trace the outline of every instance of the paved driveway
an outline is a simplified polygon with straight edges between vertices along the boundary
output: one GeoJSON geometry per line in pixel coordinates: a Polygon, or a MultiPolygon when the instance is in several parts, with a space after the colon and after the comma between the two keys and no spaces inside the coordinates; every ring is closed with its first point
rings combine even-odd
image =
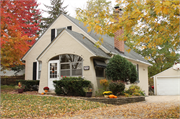
{"type": "Polygon", "coordinates": [[[146,101],[134,103],[132,103],[121,105],[116,105],[118,106],[113,105],[108,107],[102,108],[93,109],[89,110],[84,110],[76,112],[73,114],[68,114],[63,118],[61,119],[67,119],[65,118],[72,119],[123,119],[127,118],[132,119],[141,119],[156,118],[154,117],[159,118],[158,115],[165,110],[179,105],[180,107],[180,96],[148,96],[147,98],[146,96],[146,101]]]}
{"type": "Polygon", "coordinates": [[[146,101],[145,102],[149,103],[162,102],[162,103],[165,102],[177,102],[178,104],[178,101],[180,105],[180,96],[149,96],[145,98],[146,101]]]}

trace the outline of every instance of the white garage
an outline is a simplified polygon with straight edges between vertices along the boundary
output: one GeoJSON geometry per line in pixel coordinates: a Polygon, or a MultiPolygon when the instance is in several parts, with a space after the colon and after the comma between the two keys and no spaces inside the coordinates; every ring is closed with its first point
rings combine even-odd
{"type": "Polygon", "coordinates": [[[180,67],[179,70],[177,66],[180,66],[180,64],[177,65],[176,63],[174,66],[160,73],[153,76],[154,80],[154,91],[155,95],[180,95],[180,67]]]}
{"type": "Polygon", "coordinates": [[[157,95],[180,95],[180,77],[157,77],[157,95]]]}

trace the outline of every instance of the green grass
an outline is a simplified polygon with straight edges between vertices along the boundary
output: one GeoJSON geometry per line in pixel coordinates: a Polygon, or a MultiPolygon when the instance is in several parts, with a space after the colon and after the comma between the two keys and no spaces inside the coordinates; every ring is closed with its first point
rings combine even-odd
{"type": "Polygon", "coordinates": [[[96,102],[92,102],[83,100],[76,100],[74,99],[57,97],[45,96],[26,95],[20,94],[8,94],[2,93],[1,96],[1,106],[2,104],[1,111],[1,117],[4,118],[24,118],[45,117],[49,117],[61,115],[68,112],[74,112],[80,110],[84,110],[101,107],[108,106],[108,105],[96,102]]]}
{"type": "Polygon", "coordinates": [[[1,90],[14,90],[15,88],[15,86],[11,85],[1,85],[1,90]]]}

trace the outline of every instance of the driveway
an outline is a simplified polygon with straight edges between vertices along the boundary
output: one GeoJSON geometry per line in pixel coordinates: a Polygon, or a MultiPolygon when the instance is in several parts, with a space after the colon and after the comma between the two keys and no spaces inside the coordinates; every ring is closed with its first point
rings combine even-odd
{"type": "Polygon", "coordinates": [[[160,102],[162,103],[165,102],[163,103],[168,102],[177,102],[178,104],[178,101],[180,105],[180,96],[149,96],[145,98],[146,101],[144,102],[151,103],[160,102]]]}
{"type": "MultiPolygon", "coordinates": [[[[67,119],[65,118],[72,119],[123,119],[127,118],[134,119],[139,119],[144,118],[142,119],[155,118],[162,118],[157,116],[159,116],[159,114],[164,113],[163,111],[169,109],[174,108],[172,107],[180,106],[180,96],[148,96],[147,98],[146,96],[146,101],[134,103],[132,103],[121,105],[109,105],[108,107],[102,108],[92,109],[88,110],[84,110],[77,112],[76,112],[73,114],[65,114],[67,115],[63,118],[61,119],[67,119]]],[[[165,112],[167,113],[169,113],[170,112],[165,112]]],[[[180,116],[180,113],[179,114],[180,116]]]]}

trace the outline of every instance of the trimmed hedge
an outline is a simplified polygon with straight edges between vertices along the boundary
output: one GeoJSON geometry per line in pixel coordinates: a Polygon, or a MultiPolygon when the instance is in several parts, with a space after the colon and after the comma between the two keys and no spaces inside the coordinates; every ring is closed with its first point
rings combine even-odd
{"type": "Polygon", "coordinates": [[[18,86],[18,82],[21,82],[22,85],[25,85],[25,89],[23,90],[28,91],[38,91],[39,85],[39,80],[17,80],[16,82],[18,86]]]}
{"type": "Polygon", "coordinates": [[[57,95],[64,94],[64,95],[79,96],[85,96],[85,92],[83,91],[83,87],[88,87],[91,83],[91,82],[80,77],[76,78],[77,77],[66,77],[66,78],[64,77],[63,79],[55,81],[53,81],[55,87],[55,91],[57,95]]]}

